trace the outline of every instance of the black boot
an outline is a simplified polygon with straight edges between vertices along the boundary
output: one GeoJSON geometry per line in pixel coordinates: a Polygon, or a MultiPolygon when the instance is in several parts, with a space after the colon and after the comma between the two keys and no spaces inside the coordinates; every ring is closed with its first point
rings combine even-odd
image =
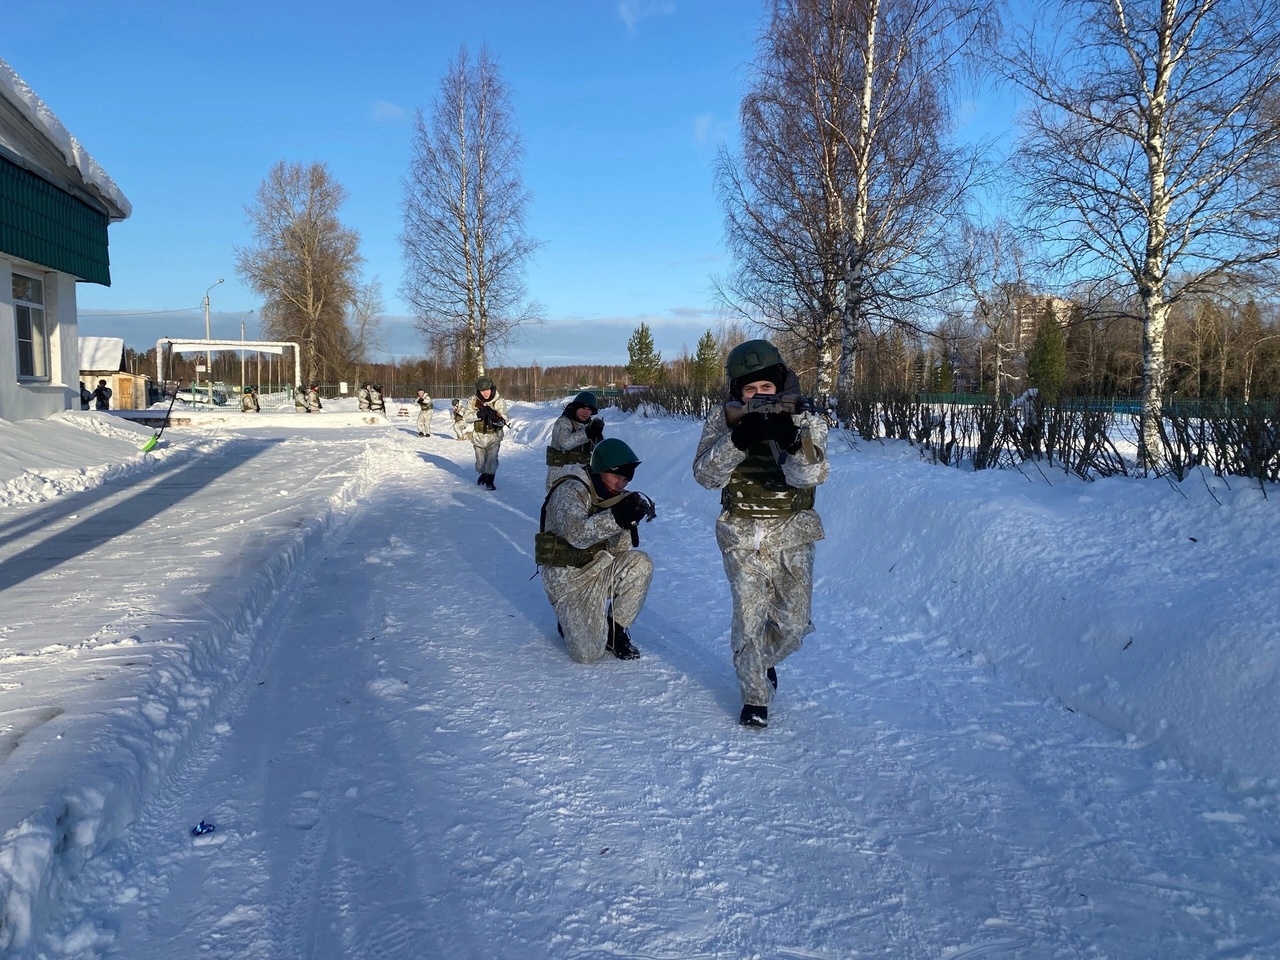
{"type": "Polygon", "coordinates": [[[742,709],[739,720],[740,725],[753,728],[768,728],[768,707],[759,705],[745,704],[742,709]]]}
{"type": "Polygon", "coordinates": [[[632,660],[640,658],[640,652],[632,643],[627,629],[616,624],[610,617],[607,622],[609,631],[605,649],[621,660],[632,660]]]}
{"type": "Polygon", "coordinates": [[[487,489],[491,491],[496,490],[495,479],[495,474],[490,473],[486,475],[486,480],[485,485],[487,489]]]}
{"type": "Polygon", "coordinates": [[[476,480],[476,484],[480,486],[485,486],[486,482],[487,474],[481,473],[476,480]]]}

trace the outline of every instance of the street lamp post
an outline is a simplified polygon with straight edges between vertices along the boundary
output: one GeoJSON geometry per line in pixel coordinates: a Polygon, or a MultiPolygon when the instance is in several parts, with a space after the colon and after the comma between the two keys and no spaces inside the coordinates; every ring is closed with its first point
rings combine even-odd
{"type": "Polygon", "coordinates": [[[241,330],[241,339],[242,347],[240,353],[240,392],[243,397],[245,389],[245,350],[243,346],[245,339],[245,333],[246,319],[254,312],[250,310],[245,315],[240,324],[241,330]]]}
{"type": "MultiPolygon", "coordinates": [[[[210,303],[210,291],[224,282],[224,278],[220,278],[207,289],[203,302],[206,331],[205,341],[211,340],[210,303]]],[[[206,372],[210,387],[209,400],[212,404],[212,374],[211,349],[207,343],[206,348],[206,372]]],[[[193,391],[193,402],[197,402],[197,396],[193,391]]]]}

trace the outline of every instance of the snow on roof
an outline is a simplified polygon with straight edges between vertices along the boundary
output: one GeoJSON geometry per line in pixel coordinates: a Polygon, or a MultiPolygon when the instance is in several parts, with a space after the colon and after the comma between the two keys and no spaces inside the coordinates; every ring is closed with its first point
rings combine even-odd
{"type": "Polygon", "coordinates": [[[120,212],[122,220],[132,214],[132,205],[115,182],[67,129],[52,111],[16,73],[4,59],[0,57],[0,95],[10,102],[59,150],[69,166],[79,171],[85,183],[94,188],[120,212]]]}
{"type": "Polygon", "coordinates": [[[84,336],[79,338],[79,371],[119,371],[122,365],[125,344],[123,338],[84,336]]]}

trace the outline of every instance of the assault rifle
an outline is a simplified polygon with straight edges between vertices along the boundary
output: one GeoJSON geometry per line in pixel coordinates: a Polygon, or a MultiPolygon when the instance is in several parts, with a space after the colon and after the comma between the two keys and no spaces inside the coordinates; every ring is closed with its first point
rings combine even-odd
{"type": "MultiPolygon", "coordinates": [[[[791,416],[816,413],[817,408],[813,399],[802,395],[790,394],[757,394],[745,401],[729,401],[724,404],[726,423],[731,429],[744,417],[750,413],[759,413],[766,416],[791,416]]],[[[812,461],[816,456],[807,422],[800,424],[801,443],[807,458],[812,461]]],[[[770,441],[776,460],[780,454],[776,444],[770,441]]]]}
{"type": "Polygon", "coordinates": [[[494,408],[489,406],[485,401],[478,400],[477,405],[477,412],[480,420],[492,427],[499,428],[507,426],[508,422],[494,408]]]}
{"type": "Polygon", "coordinates": [[[760,413],[766,415],[793,415],[816,412],[816,405],[812,398],[794,394],[757,394],[746,401],[729,401],[724,405],[727,424],[732,427],[748,413],[760,413]]]}

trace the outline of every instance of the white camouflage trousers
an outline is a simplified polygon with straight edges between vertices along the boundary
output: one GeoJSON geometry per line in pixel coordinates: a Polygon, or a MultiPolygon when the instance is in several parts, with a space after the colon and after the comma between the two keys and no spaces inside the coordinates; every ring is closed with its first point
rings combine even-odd
{"type": "Polygon", "coordinates": [[[620,627],[628,628],[634,623],[645,602],[652,578],[653,564],[648,554],[635,548],[618,554],[601,551],[587,567],[543,567],[542,574],[544,589],[557,615],[570,657],[579,663],[592,663],[604,655],[608,638],[608,619],[610,615],[620,627]]]}
{"type": "Polygon", "coordinates": [[[502,439],[502,432],[484,433],[477,431],[472,434],[472,440],[475,456],[476,471],[480,474],[496,474],[499,461],[499,450],[502,439]]]}
{"type": "Polygon", "coordinates": [[[800,648],[804,636],[815,630],[810,620],[815,548],[813,542],[776,549],[764,546],[759,550],[727,550],[722,552],[722,559],[732,593],[733,609],[731,636],[733,660],[744,704],[768,706],[774,693],[766,672],[800,648]]]}
{"type": "Polygon", "coordinates": [[[417,428],[418,432],[426,435],[431,435],[431,426],[432,412],[430,408],[421,409],[417,419],[417,428]]]}

